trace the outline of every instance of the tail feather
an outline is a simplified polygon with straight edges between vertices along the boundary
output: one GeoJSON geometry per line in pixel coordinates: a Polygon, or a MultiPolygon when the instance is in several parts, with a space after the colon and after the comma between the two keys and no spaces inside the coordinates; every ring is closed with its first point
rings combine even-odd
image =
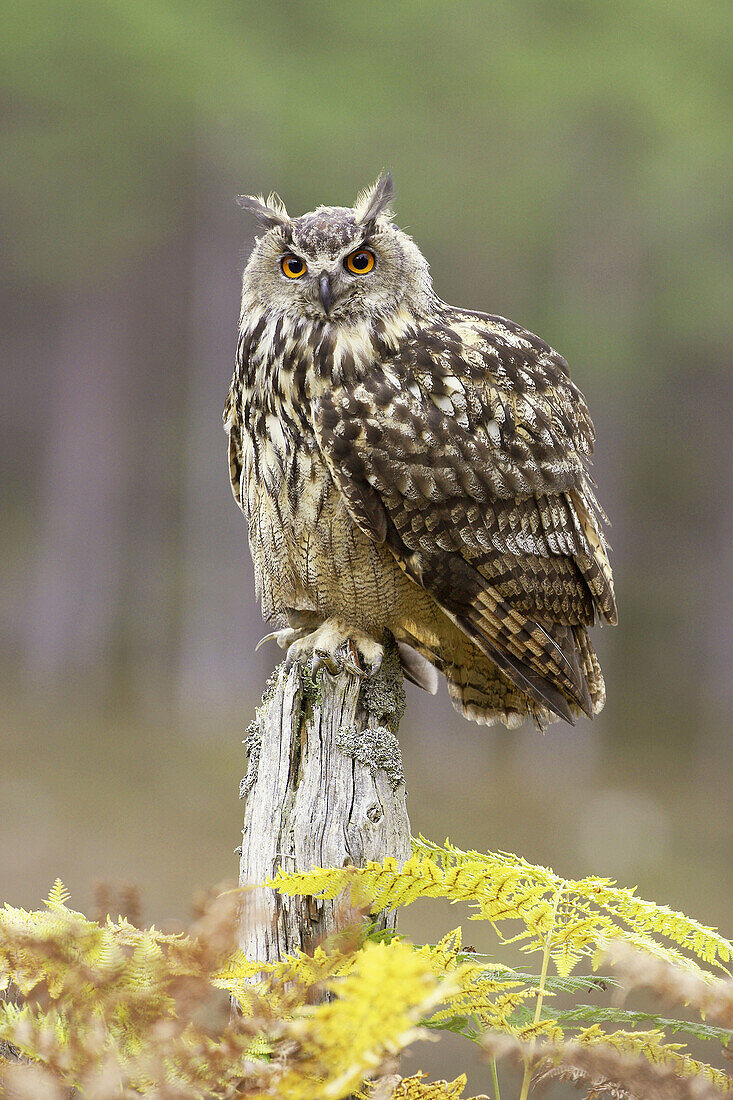
{"type": "Polygon", "coordinates": [[[479,648],[504,671],[515,684],[524,690],[538,703],[547,707],[558,716],[573,723],[573,707],[589,715],[593,714],[593,706],[571,628],[561,624],[539,624],[501,599],[495,589],[485,585],[476,595],[472,604],[455,610],[446,607],[446,611],[456,624],[468,634],[479,648]]]}
{"type": "Polygon", "coordinates": [[[437,672],[432,663],[412,646],[404,642],[397,642],[403,673],[408,680],[432,695],[437,693],[439,681],[437,672]]]}
{"type": "Polygon", "coordinates": [[[416,637],[412,632],[402,635],[402,641],[409,643],[414,658],[415,651],[444,675],[452,705],[468,719],[487,725],[499,723],[514,729],[529,717],[543,730],[555,715],[571,722],[581,713],[596,714],[602,709],[605,699],[605,688],[599,663],[584,626],[567,627],[562,624],[545,624],[543,629],[552,635],[554,643],[560,647],[582,683],[583,707],[567,698],[557,686],[541,678],[531,667],[495,650],[487,653],[491,646],[468,621],[465,625],[444,611],[428,636],[416,637]]]}
{"type": "Polygon", "coordinates": [[[600,664],[585,627],[577,626],[572,629],[581,657],[584,677],[586,681],[592,703],[592,714],[597,714],[602,710],[606,699],[605,683],[600,664]]]}
{"type": "Polygon", "coordinates": [[[454,707],[468,719],[484,725],[502,724],[513,730],[530,716],[543,729],[551,719],[548,708],[539,705],[478,648],[468,636],[449,619],[441,616],[439,635],[431,632],[430,640],[410,634],[405,636],[409,643],[399,642],[400,653],[409,647],[413,654],[417,651],[423,659],[445,676],[450,699],[454,707]]]}
{"type": "MultiPolygon", "coordinates": [[[[452,661],[438,664],[445,676],[450,697],[454,707],[471,720],[487,725],[499,722],[513,729],[528,717],[532,718],[540,729],[544,729],[555,715],[571,722],[581,713],[581,709],[562,698],[559,708],[553,708],[548,702],[538,701],[535,693],[524,690],[510,671],[504,671],[468,638],[464,636],[464,649],[451,650],[452,661]],[[557,715],[564,702],[564,713],[557,715]]],[[[605,701],[605,687],[598,659],[584,627],[575,627],[573,631],[589,699],[588,709],[583,711],[591,716],[600,713],[605,701]]],[[[543,694],[547,694],[547,685],[542,685],[543,694]]]]}

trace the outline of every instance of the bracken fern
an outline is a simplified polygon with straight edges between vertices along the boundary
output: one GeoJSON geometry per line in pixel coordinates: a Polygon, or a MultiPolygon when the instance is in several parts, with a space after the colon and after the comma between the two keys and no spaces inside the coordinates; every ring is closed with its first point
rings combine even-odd
{"type": "Polygon", "coordinates": [[[490,921],[502,941],[538,955],[539,969],[514,968],[463,949],[460,929],[451,930],[437,945],[413,946],[399,937],[374,932],[368,920],[340,939],[274,964],[248,961],[235,946],[239,908],[249,903],[247,891],[222,891],[188,935],[167,935],[154,928],[140,929],[123,919],[94,922],[70,908],[63,884],[56,882],[42,911],[28,912],[7,906],[0,913],[0,987],[15,995],[0,1003],[0,1095],[64,1097],[154,1096],[161,1100],[276,1096],[296,1100],[336,1100],[359,1093],[371,1100],[461,1098],[466,1079],[430,1083],[420,1073],[404,1079],[390,1073],[394,1057],[417,1039],[442,1031],[453,1031],[486,1048],[495,1098],[499,1097],[497,1058],[515,1056],[522,1066],[521,1100],[533,1081],[560,1076],[585,1087],[589,1096],[706,1098],[726,1095],[732,1083],[721,1067],[694,1057],[681,1040],[690,1039],[721,1050],[731,1042],[733,986],[725,971],[733,946],[714,930],[602,879],[570,880],[512,855],[461,851],[447,842],[442,848],[419,837],[404,867],[391,860],[355,867],[278,874],[270,885],[282,893],[332,898],[348,889],[352,904],[365,914],[437,897],[472,906],[471,919],[490,921]],[[627,1009],[620,1003],[552,1008],[557,995],[610,990],[614,997],[637,984],[698,1009],[705,1022],[627,1009]],[[583,957],[597,969],[605,956],[618,969],[618,977],[573,974],[583,957]],[[231,996],[239,1011],[228,1010],[231,996]]]}

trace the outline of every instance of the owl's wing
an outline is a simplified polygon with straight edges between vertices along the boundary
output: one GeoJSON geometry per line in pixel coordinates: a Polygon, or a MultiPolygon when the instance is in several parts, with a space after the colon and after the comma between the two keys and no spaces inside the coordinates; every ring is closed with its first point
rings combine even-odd
{"type": "Polygon", "coordinates": [[[375,540],[387,545],[407,574],[431,593],[446,612],[512,680],[564,718],[572,717],[568,703],[588,712],[592,709],[572,626],[594,622],[597,612],[612,623],[616,616],[612,581],[598,508],[585,463],[593,448],[593,429],[583,397],[568,377],[565,361],[535,336],[506,320],[447,308],[439,323],[416,330],[396,345],[377,340],[378,358],[366,378],[336,387],[320,398],[315,407],[315,427],[324,457],[355,521],[375,540]]]}
{"type": "Polygon", "coordinates": [[[245,504],[242,489],[242,479],[243,461],[241,431],[241,426],[235,382],[233,381],[227,396],[223,413],[223,423],[224,429],[228,436],[228,457],[231,488],[236,501],[243,508],[245,504]]]}

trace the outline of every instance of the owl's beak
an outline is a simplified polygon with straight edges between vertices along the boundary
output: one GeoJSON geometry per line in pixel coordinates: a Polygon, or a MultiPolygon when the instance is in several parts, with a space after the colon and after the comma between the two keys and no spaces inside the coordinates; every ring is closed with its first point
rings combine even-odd
{"type": "Polygon", "coordinates": [[[319,293],[320,301],[327,316],[329,314],[333,299],[332,289],[329,275],[325,272],[322,272],[319,278],[319,293]]]}

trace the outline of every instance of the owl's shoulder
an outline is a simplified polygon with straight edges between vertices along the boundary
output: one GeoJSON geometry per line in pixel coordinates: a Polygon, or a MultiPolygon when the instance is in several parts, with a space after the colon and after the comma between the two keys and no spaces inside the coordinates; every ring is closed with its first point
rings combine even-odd
{"type": "Polygon", "coordinates": [[[556,442],[563,441],[582,454],[589,455],[593,452],[595,432],[584,397],[571,378],[566,360],[548,343],[516,322],[500,316],[473,311],[440,303],[432,315],[420,320],[400,342],[392,357],[394,366],[425,389],[449,413],[453,413],[467,428],[489,417],[498,420],[510,434],[523,425],[535,432],[542,427],[551,432],[556,442]]]}

